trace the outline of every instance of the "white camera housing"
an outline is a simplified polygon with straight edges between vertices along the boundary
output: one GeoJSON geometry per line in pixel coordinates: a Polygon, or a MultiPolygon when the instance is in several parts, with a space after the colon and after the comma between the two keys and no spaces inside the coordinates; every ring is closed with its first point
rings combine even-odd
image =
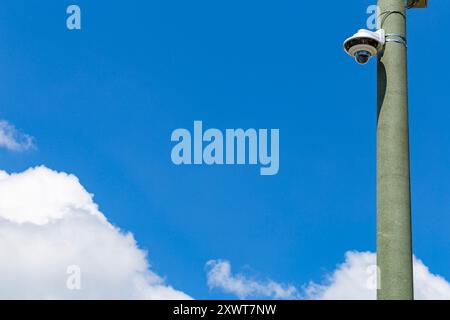
{"type": "Polygon", "coordinates": [[[345,40],[343,45],[345,50],[350,56],[354,57],[358,64],[367,64],[371,57],[377,55],[380,49],[384,46],[385,42],[385,31],[381,29],[375,32],[368,30],[364,29],[360,29],[356,34],[349,38],[345,40]]]}

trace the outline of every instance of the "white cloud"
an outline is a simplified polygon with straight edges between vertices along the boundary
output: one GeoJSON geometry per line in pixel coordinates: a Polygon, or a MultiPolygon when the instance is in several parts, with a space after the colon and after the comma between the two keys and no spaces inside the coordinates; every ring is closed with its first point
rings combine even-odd
{"type": "Polygon", "coordinates": [[[228,261],[216,260],[209,260],[206,265],[208,270],[207,277],[208,285],[210,289],[218,288],[228,293],[234,294],[241,299],[265,297],[263,298],[284,299],[295,299],[298,295],[297,289],[291,285],[285,285],[269,280],[262,282],[250,279],[241,274],[233,275],[231,271],[231,266],[228,261]]]}
{"type": "Polygon", "coordinates": [[[92,195],[86,191],[75,176],[53,171],[45,167],[37,167],[18,174],[9,174],[0,170],[0,299],[190,299],[187,295],[168,286],[161,277],[151,271],[144,251],[139,248],[131,233],[124,233],[109,223],[92,199],[92,195]],[[79,266],[81,273],[81,290],[69,290],[66,285],[68,279],[67,268],[74,265],[79,266]]]}
{"type": "Polygon", "coordinates": [[[326,275],[322,285],[312,282],[307,285],[304,290],[305,298],[310,299],[337,300],[353,299],[366,300],[376,299],[376,268],[375,254],[368,252],[347,252],[345,255],[345,262],[341,264],[331,273],[326,275]]]}
{"type": "Polygon", "coordinates": [[[19,131],[11,124],[4,120],[0,120],[0,147],[2,147],[12,151],[22,151],[35,148],[34,142],[32,137],[19,131]]]}
{"type": "MultiPolygon", "coordinates": [[[[311,282],[302,286],[300,291],[291,285],[285,287],[270,280],[264,283],[250,280],[241,274],[232,276],[230,263],[226,261],[211,261],[207,264],[210,269],[208,273],[208,284],[210,288],[219,288],[225,292],[233,294],[242,299],[264,297],[278,299],[298,299],[337,300],[371,300],[376,298],[376,254],[369,252],[359,252],[351,251],[346,253],[344,263],[338,265],[334,271],[326,275],[322,283],[311,282]]],[[[431,273],[420,259],[414,258],[414,274],[415,300],[450,300],[450,283],[442,277],[431,273]]]]}
{"type": "Polygon", "coordinates": [[[425,266],[421,260],[414,258],[414,268],[415,290],[415,298],[421,300],[450,300],[450,283],[446,279],[441,276],[433,274],[430,272],[427,266],[425,266]]]}
{"type": "MultiPolygon", "coordinates": [[[[331,274],[327,275],[323,284],[310,283],[305,289],[305,294],[307,298],[313,299],[334,300],[357,299],[371,300],[376,298],[376,254],[369,252],[347,252],[345,261],[334,270],[331,274]]],[[[421,260],[414,258],[414,283],[415,299],[420,300],[446,300],[450,299],[450,283],[440,276],[431,273],[421,260]]]]}

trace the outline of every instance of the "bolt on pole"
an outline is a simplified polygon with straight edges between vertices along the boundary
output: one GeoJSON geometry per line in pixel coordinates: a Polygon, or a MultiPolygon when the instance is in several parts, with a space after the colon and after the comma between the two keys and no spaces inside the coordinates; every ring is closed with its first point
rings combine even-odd
{"type": "Polygon", "coordinates": [[[379,274],[377,296],[379,300],[413,300],[413,274],[412,251],[410,175],[409,135],[408,116],[407,52],[406,43],[406,0],[378,0],[379,9],[378,16],[379,27],[386,31],[386,42],[384,50],[379,53],[377,71],[378,75],[377,168],[377,263],[379,270],[379,274]]]}

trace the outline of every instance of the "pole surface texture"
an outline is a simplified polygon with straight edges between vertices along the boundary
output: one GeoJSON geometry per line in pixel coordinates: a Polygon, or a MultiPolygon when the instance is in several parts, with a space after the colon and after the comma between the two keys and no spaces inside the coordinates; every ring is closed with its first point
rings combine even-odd
{"type": "MultiPolygon", "coordinates": [[[[413,276],[412,253],[411,217],[410,174],[409,151],[408,102],[407,67],[406,45],[398,42],[389,42],[385,46],[384,51],[380,52],[378,60],[378,111],[377,134],[377,262],[379,270],[379,277],[377,295],[379,300],[413,300],[413,276]]],[[[379,27],[385,29],[387,39],[401,40],[400,34],[406,41],[406,17],[405,0],[379,0],[379,27]]]]}

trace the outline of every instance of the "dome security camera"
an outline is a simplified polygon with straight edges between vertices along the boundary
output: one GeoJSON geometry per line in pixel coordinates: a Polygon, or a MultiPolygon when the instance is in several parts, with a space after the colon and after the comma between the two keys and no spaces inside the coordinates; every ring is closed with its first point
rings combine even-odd
{"type": "Polygon", "coordinates": [[[357,62],[362,65],[367,64],[371,57],[377,55],[379,51],[385,43],[385,31],[381,29],[375,32],[368,30],[360,29],[356,34],[349,38],[344,41],[344,49],[350,56],[354,57],[357,62]]]}

